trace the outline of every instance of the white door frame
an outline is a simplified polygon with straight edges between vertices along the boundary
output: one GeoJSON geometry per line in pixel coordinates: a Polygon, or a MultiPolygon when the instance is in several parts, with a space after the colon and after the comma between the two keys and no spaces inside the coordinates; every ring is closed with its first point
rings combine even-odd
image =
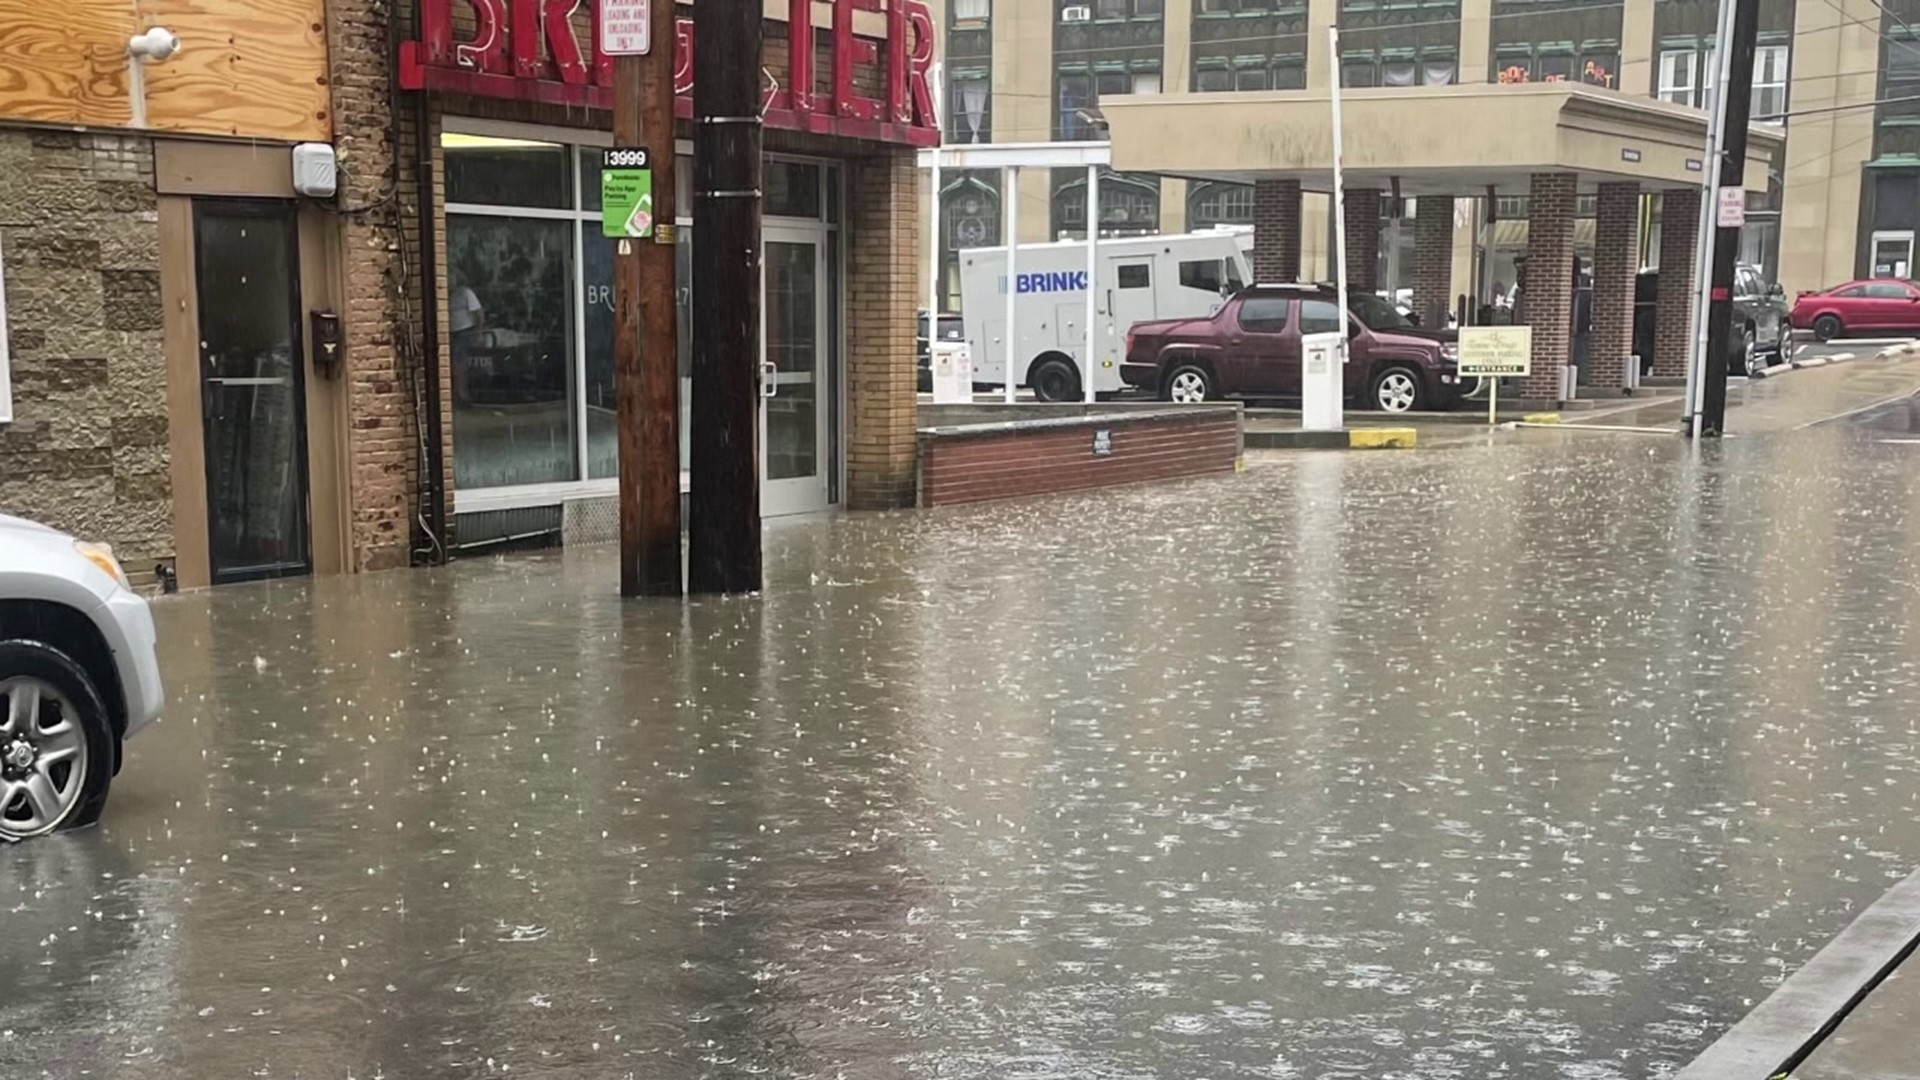
{"type": "Polygon", "coordinates": [[[762,242],[766,250],[775,244],[811,245],[815,257],[815,349],[813,371],[804,373],[776,371],[767,358],[769,311],[766,295],[766,258],[763,252],[761,320],[762,395],[758,429],[762,516],[767,517],[817,512],[827,509],[833,440],[829,428],[833,414],[828,399],[836,384],[830,367],[839,361],[831,342],[830,299],[827,230],[825,226],[766,222],[762,242]],[[786,479],[770,479],[768,471],[768,398],[777,398],[782,387],[809,384],[814,388],[815,424],[814,472],[808,476],[786,479]]]}

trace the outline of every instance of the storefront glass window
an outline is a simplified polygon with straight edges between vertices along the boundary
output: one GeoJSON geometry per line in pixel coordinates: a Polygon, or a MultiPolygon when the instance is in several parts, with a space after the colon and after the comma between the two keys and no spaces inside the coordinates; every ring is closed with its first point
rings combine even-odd
{"type": "Polygon", "coordinates": [[[571,326],[573,270],[571,222],[539,219],[449,214],[447,220],[448,316],[453,403],[456,488],[478,488],[577,479],[573,408],[574,364],[571,326]]]}
{"type": "MultiPolygon", "coordinates": [[[[613,274],[616,242],[600,234],[599,147],[447,132],[442,144],[447,164],[447,306],[456,488],[466,490],[610,479],[618,475],[613,274]]],[[[765,162],[766,215],[835,223],[839,174],[817,164],[776,159],[765,162]]],[[[681,386],[681,468],[688,467],[691,340],[690,313],[692,230],[683,223],[691,210],[691,160],[676,159],[679,294],[677,300],[681,386]]]]}
{"type": "Polygon", "coordinates": [[[553,209],[572,208],[572,185],[567,146],[527,140],[448,133],[442,137],[447,202],[553,209]]]}

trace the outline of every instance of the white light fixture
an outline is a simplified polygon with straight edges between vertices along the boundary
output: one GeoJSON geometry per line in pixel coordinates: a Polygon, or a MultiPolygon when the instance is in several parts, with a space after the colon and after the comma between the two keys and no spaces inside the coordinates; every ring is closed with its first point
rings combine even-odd
{"type": "Polygon", "coordinates": [[[159,62],[167,60],[179,50],[181,43],[177,35],[165,28],[156,26],[130,39],[128,49],[131,56],[159,62]]]}
{"type": "Polygon", "coordinates": [[[132,127],[140,128],[147,127],[146,89],[144,68],[146,60],[157,63],[166,61],[178,52],[181,42],[177,35],[163,27],[156,26],[130,38],[128,44],[128,93],[132,127]]]}

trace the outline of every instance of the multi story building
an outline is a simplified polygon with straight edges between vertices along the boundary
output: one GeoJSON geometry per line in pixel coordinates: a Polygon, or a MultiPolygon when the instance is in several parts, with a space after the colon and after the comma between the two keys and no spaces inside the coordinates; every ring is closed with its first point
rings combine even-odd
{"type": "MultiPolygon", "coordinates": [[[[1349,87],[1579,81],[1700,108],[1709,103],[1717,0],[1033,0],[947,0],[944,16],[947,140],[964,142],[1099,138],[1102,101],[1123,94],[1285,90],[1328,85],[1325,28],[1340,27],[1339,78],[1349,87]]],[[[1920,63],[1919,0],[1763,0],[1751,106],[1754,120],[1784,125],[1789,141],[1767,178],[1748,177],[1749,210],[1743,255],[1796,290],[1862,274],[1911,275],[1915,232],[1920,226],[1920,63]]],[[[1253,192],[1236,184],[1119,175],[1101,186],[1103,236],[1253,223],[1253,192]]],[[[1525,199],[1460,199],[1455,211],[1455,282],[1475,281],[1483,298],[1514,281],[1513,259],[1526,245],[1525,199]]],[[[942,296],[958,303],[954,250],[1002,242],[1000,178],[964,173],[944,176],[941,236],[947,252],[942,296]]],[[[1029,170],[1020,183],[1022,242],[1085,235],[1084,178],[1029,170]]],[[[1382,285],[1411,286],[1411,202],[1383,201],[1382,285]]],[[[1325,277],[1328,219],[1325,198],[1309,193],[1303,208],[1303,275],[1325,277]]],[[[1643,257],[1657,263],[1659,202],[1648,200],[1643,257]]],[[[1584,199],[1575,251],[1591,250],[1593,207],[1584,199]]]]}

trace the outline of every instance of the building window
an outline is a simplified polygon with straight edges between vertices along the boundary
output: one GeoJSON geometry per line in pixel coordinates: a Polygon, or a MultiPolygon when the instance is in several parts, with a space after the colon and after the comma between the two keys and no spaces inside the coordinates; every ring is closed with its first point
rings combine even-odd
{"type": "Polygon", "coordinates": [[[1195,184],[1190,190],[1188,200],[1188,214],[1190,227],[1197,230],[1224,225],[1251,225],[1254,219],[1254,196],[1252,186],[1215,181],[1195,184]]]}
{"type": "Polygon", "coordinates": [[[1787,109],[1787,95],[1789,47],[1782,45],[1760,47],[1755,50],[1751,107],[1752,119],[1765,122],[1782,123],[1787,109]]]}
{"type": "Polygon", "coordinates": [[[1509,44],[1498,47],[1495,68],[1495,81],[1503,84],[1541,82],[1562,82],[1577,81],[1612,88],[1617,82],[1618,48],[1612,41],[1595,41],[1576,45],[1564,41],[1542,45],[1509,44]]]}
{"type": "Polygon", "coordinates": [[[1065,140],[1081,140],[1095,138],[1094,115],[1095,102],[1094,83],[1091,75],[1061,73],[1058,78],[1058,137],[1065,140]]]}
{"type": "Polygon", "coordinates": [[[997,242],[999,235],[999,196],[995,189],[978,177],[966,176],[945,187],[942,196],[947,248],[951,250],[988,246],[997,242]]]}
{"type": "Polygon", "coordinates": [[[1194,88],[1196,92],[1227,92],[1236,89],[1233,71],[1225,67],[1202,68],[1195,73],[1194,88]]]}
{"type": "Polygon", "coordinates": [[[956,25],[982,23],[989,20],[991,12],[991,0],[953,0],[951,11],[951,18],[956,25]]]}
{"type": "Polygon", "coordinates": [[[963,77],[957,74],[951,79],[948,97],[949,118],[948,127],[948,141],[960,143],[984,143],[990,141],[990,97],[988,80],[984,75],[970,73],[963,77]]]}
{"type": "MultiPolygon", "coordinates": [[[[1105,174],[1101,176],[1099,227],[1101,237],[1118,237],[1150,235],[1159,232],[1159,188],[1156,180],[1121,174],[1105,174]]],[[[1076,174],[1075,178],[1060,184],[1055,190],[1053,210],[1055,235],[1063,239],[1084,237],[1086,229],[1086,184],[1084,176],[1076,174]]]]}

